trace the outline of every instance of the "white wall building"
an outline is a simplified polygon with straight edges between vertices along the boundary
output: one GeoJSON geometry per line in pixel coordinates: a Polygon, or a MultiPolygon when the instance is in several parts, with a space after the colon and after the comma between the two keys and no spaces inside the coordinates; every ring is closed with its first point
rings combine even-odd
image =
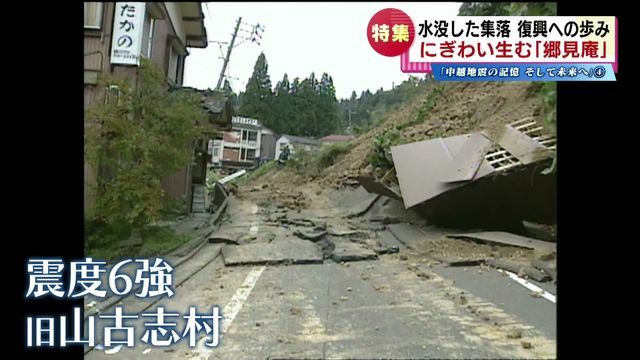
{"type": "Polygon", "coordinates": [[[288,135],[284,134],[276,142],[275,158],[278,159],[285,145],[289,147],[290,153],[292,156],[296,150],[314,151],[320,148],[322,144],[319,140],[303,137],[288,135]]]}
{"type": "Polygon", "coordinates": [[[232,131],[223,133],[223,139],[214,140],[212,146],[212,163],[215,165],[230,167],[234,168],[239,167],[251,167],[255,164],[255,160],[261,156],[261,144],[263,128],[260,122],[256,119],[239,116],[232,116],[232,131]]]}

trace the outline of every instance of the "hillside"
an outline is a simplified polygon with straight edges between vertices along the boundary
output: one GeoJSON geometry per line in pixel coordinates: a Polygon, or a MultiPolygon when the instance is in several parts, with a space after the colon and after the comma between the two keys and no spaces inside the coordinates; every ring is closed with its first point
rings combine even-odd
{"type": "Polygon", "coordinates": [[[415,93],[408,96],[406,101],[381,111],[374,109],[373,113],[379,121],[371,129],[357,136],[349,148],[334,157],[332,166],[319,168],[311,158],[303,158],[304,166],[299,166],[300,159],[295,169],[291,166],[268,172],[255,181],[262,183],[269,182],[276,183],[284,181],[289,184],[300,184],[312,182],[322,186],[340,186],[345,178],[365,173],[374,173],[381,177],[387,169],[383,166],[377,168],[371,164],[371,156],[376,152],[376,141],[383,139],[393,144],[405,143],[484,130],[491,132],[508,123],[531,116],[544,123],[545,109],[541,83],[509,83],[485,82],[463,83],[442,83],[426,82],[415,87],[415,93]]]}

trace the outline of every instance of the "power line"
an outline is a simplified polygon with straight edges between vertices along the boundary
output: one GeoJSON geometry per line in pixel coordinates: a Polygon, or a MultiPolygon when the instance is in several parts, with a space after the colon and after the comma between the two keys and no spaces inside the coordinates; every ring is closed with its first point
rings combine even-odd
{"type": "MultiPolygon", "coordinates": [[[[218,91],[222,85],[223,80],[227,75],[227,69],[232,51],[236,47],[248,41],[254,42],[259,45],[262,38],[262,32],[264,31],[264,27],[258,23],[254,25],[242,22],[242,17],[239,17],[235,26],[230,43],[228,44],[226,56],[222,59],[224,60],[216,88],[218,91]],[[238,37],[238,31],[248,32],[252,35],[249,37],[244,36],[238,37]],[[250,31],[240,28],[241,24],[244,25],[248,25],[253,29],[250,31]],[[236,39],[242,40],[237,44],[235,44],[236,39]]],[[[221,45],[219,44],[219,45],[221,49],[221,45]]]]}

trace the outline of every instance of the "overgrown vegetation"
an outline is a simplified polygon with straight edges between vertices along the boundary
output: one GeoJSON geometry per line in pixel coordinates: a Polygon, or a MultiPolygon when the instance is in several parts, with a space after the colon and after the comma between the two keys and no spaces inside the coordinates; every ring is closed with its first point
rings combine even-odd
{"type": "Polygon", "coordinates": [[[349,99],[341,99],[338,105],[338,112],[340,115],[341,128],[346,129],[351,125],[353,134],[359,134],[367,131],[385,119],[390,112],[399,110],[401,106],[423,92],[432,81],[430,76],[421,77],[411,76],[409,78],[390,90],[385,91],[381,88],[374,93],[368,90],[362,91],[359,98],[354,90],[349,99]],[[349,117],[349,112],[351,112],[351,120],[349,117]]]}
{"type": "Polygon", "coordinates": [[[385,129],[375,137],[373,143],[374,147],[369,157],[369,163],[376,168],[389,169],[393,166],[393,161],[390,152],[390,147],[396,145],[401,144],[403,141],[401,133],[394,129],[385,129]]]}
{"type": "Polygon", "coordinates": [[[139,228],[157,219],[166,202],[160,181],[192,161],[193,151],[190,144],[201,134],[202,129],[200,125],[204,120],[204,114],[201,110],[200,98],[196,93],[187,91],[167,91],[165,78],[162,72],[154,65],[144,62],[140,68],[140,80],[135,88],[124,79],[110,78],[102,81],[105,86],[117,85],[121,94],[114,100],[99,103],[85,114],[90,123],[85,135],[85,158],[93,167],[101,169],[95,190],[96,196],[95,219],[109,224],[124,223],[139,228]]]}
{"type": "Polygon", "coordinates": [[[272,169],[276,167],[276,163],[278,163],[274,160],[271,160],[262,165],[256,169],[250,172],[246,175],[242,177],[238,180],[238,182],[243,183],[249,182],[250,180],[254,180],[261,177],[272,170],[272,169]]]}
{"type": "MultiPolygon", "coordinates": [[[[541,115],[543,119],[545,127],[555,134],[557,130],[556,126],[557,116],[556,108],[557,98],[557,83],[553,82],[545,82],[540,88],[539,96],[541,96],[543,104],[542,103],[541,115]]],[[[543,171],[542,173],[546,175],[555,172],[557,168],[557,156],[554,156],[551,166],[543,171]]]]}
{"type": "Polygon", "coordinates": [[[85,227],[85,254],[94,258],[108,260],[115,260],[124,257],[138,256],[141,257],[151,257],[164,254],[174,249],[190,240],[192,233],[177,235],[174,230],[167,226],[148,226],[144,228],[143,234],[144,240],[139,245],[127,244],[122,242],[136,236],[136,232],[132,225],[124,223],[110,224],[108,225],[92,223],[88,223],[85,227]]]}
{"type": "Polygon", "coordinates": [[[344,142],[340,143],[336,143],[323,147],[318,157],[317,163],[320,168],[326,168],[334,164],[347,153],[353,148],[354,144],[351,142],[344,142]]]}
{"type": "Polygon", "coordinates": [[[401,130],[415,125],[424,123],[429,118],[429,114],[437,104],[439,99],[443,96],[443,91],[444,87],[441,85],[432,88],[428,93],[426,98],[421,106],[417,110],[413,117],[408,121],[399,124],[395,126],[396,130],[401,130]]]}
{"type": "Polygon", "coordinates": [[[139,73],[137,84],[132,84],[132,78],[102,78],[99,84],[106,88],[110,87],[109,97],[86,111],[87,125],[85,133],[85,160],[98,170],[97,182],[93,190],[96,197],[96,205],[85,226],[87,253],[97,257],[113,258],[122,254],[143,256],[167,250],[173,246],[185,241],[184,237],[175,235],[171,229],[153,226],[156,221],[184,211],[184,199],[167,199],[161,185],[162,179],[187,165],[193,158],[192,141],[201,136],[205,117],[201,109],[201,97],[193,91],[168,91],[165,78],[162,71],[145,60],[138,69],[139,73]],[[140,247],[122,247],[122,242],[130,238],[142,238],[140,247]]]}
{"type": "Polygon", "coordinates": [[[557,96],[557,83],[553,82],[546,82],[541,86],[539,95],[542,97],[543,103],[542,110],[542,114],[545,125],[554,133],[556,133],[556,126],[557,114],[556,110],[557,96]]]}
{"type": "Polygon", "coordinates": [[[428,120],[429,115],[438,102],[444,95],[444,87],[440,85],[431,86],[427,89],[424,85],[419,89],[415,88],[429,82],[427,79],[421,80],[414,78],[408,82],[414,81],[418,85],[411,86],[413,93],[412,97],[422,93],[427,92],[427,96],[422,104],[408,120],[395,125],[394,127],[385,129],[373,139],[373,148],[369,155],[369,164],[376,168],[387,170],[393,167],[393,161],[390,154],[390,147],[404,143],[405,141],[402,136],[402,131],[410,127],[423,123],[428,120]]]}
{"type": "Polygon", "coordinates": [[[323,171],[337,162],[356,145],[352,142],[341,142],[324,146],[318,151],[314,152],[310,151],[298,150],[292,158],[287,161],[287,167],[291,168],[298,174],[312,177],[312,178],[320,176],[323,171]]]}
{"type": "Polygon", "coordinates": [[[208,168],[206,172],[206,177],[205,184],[207,192],[207,193],[211,193],[214,189],[215,184],[219,179],[220,178],[217,173],[214,169],[208,168]]]}
{"type": "Polygon", "coordinates": [[[311,151],[301,150],[296,150],[294,155],[286,162],[286,167],[292,169],[296,173],[300,175],[305,175],[314,178],[319,176],[320,171],[316,165],[318,154],[311,151]]]}
{"type": "Polygon", "coordinates": [[[461,16],[552,16],[557,14],[557,2],[526,3],[492,2],[466,2],[461,5],[458,15],[461,16]]]}

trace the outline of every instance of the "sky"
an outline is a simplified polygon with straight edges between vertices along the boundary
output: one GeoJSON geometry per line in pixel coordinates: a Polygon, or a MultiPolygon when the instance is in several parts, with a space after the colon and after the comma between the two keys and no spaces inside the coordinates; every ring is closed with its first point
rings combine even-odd
{"type": "MultiPolygon", "coordinates": [[[[251,29],[252,25],[259,23],[264,29],[261,45],[238,38],[232,52],[226,74],[234,92],[244,91],[260,51],[264,52],[269,66],[268,72],[274,86],[287,72],[290,82],[296,77],[306,78],[314,71],[318,79],[324,71],[332,76],[338,99],[349,97],[354,89],[358,95],[367,88],[373,92],[380,88],[387,90],[407,79],[410,75],[400,72],[399,56],[391,58],[380,55],[371,48],[366,37],[366,28],[371,17],[380,10],[390,7],[398,8],[412,17],[425,16],[456,16],[461,3],[390,3],[386,2],[372,3],[226,3],[211,2],[203,4],[204,21],[209,41],[230,42],[238,17],[242,17],[241,29],[251,29]]],[[[223,65],[222,57],[227,52],[227,45],[210,42],[206,49],[191,48],[185,63],[184,85],[200,89],[215,88],[223,65]]],[[[247,32],[240,31],[239,36],[249,36],[247,32]]]]}

